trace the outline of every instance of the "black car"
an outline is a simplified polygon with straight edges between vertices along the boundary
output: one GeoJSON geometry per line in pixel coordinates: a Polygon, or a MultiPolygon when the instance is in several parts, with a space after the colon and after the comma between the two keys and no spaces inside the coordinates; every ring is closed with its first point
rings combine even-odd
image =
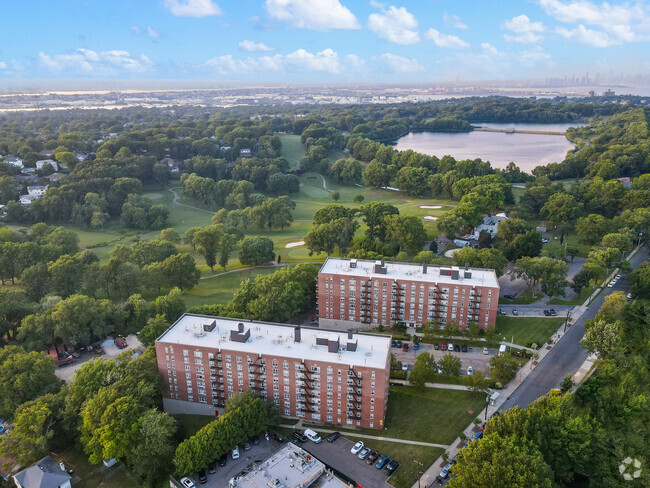
{"type": "Polygon", "coordinates": [[[515,296],[511,294],[505,294],[504,293],[503,298],[510,300],[514,300],[515,298],[515,296]]]}
{"type": "Polygon", "coordinates": [[[297,430],[293,432],[292,436],[296,439],[302,443],[303,442],[307,442],[308,438],[304,435],[304,433],[298,430],[297,430]]]}
{"type": "Polygon", "coordinates": [[[545,316],[550,316],[551,314],[549,310],[544,310],[543,312],[545,316]]]}
{"type": "Polygon", "coordinates": [[[462,352],[468,352],[468,350],[467,346],[463,344],[461,347],[462,352]]]}
{"type": "Polygon", "coordinates": [[[395,340],[396,346],[396,347],[400,348],[403,347],[403,341],[399,340],[397,340],[396,342],[395,340]]]}
{"type": "Polygon", "coordinates": [[[208,466],[208,472],[209,474],[213,474],[216,473],[217,465],[216,461],[212,461],[208,466]]]}
{"type": "Polygon", "coordinates": [[[205,484],[207,481],[207,475],[205,469],[201,469],[198,473],[198,479],[200,484],[205,484]]]}
{"type": "Polygon", "coordinates": [[[461,349],[459,345],[454,345],[454,351],[459,352],[461,351],[461,349]]]}
{"type": "Polygon", "coordinates": [[[393,340],[392,339],[391,346],[391,347],[395,348],[399,346],[397,346],[397,341],[393,340]]]}
{"type": "Polygon", "coordinates": [[[436,343],[435,345],[434,343],[434,348],[435,350],[439,350],[440,349],[440,345],[436,343]]]}
{"type": "Polygon", "coordinates": [[[254,435],[252,439],[253,445],[259,445],[260,443],[260,439],[258,435],[254,435]]]}
{"type": "Polygon", "coordinates": [[[333,443],[334,442],[341,437],[341,434],[338,432],[333,432],[327,439],[327,440],[329,443],[333,443]]]}
{"type": "Polygon", "coordinates": [[[366,460],[367,462],[367,464],[371,465],[381,456],[379,452],[377,451],[372,451],[369,455],[366,460]]]}
{"type": "Polygon", "coordinates": [[[227,458],[228,458],[227,454],[224,454],[219,460],[219,465],[223,467],[224,466],[226,466],[227,462],[227,458]]]}
{"type": "Polygon", "coordinates": [[[247,441],[244,445],[244,450],[246,451],[250,450],[252,446],[251,445],[250,441],[247,441]]]}
{"type": "Polygon", "coordinates": [[[395,460],[391,460],[387,465],[385,469],[388,474],[391,475],[396,471],[399,466],[399,462],[395,460]]]}
{"type": "Polygon", "coordinates": [[[555,309],[550,309],[549,311],[551,316],[557,316],[557,313],[555,309]]]}

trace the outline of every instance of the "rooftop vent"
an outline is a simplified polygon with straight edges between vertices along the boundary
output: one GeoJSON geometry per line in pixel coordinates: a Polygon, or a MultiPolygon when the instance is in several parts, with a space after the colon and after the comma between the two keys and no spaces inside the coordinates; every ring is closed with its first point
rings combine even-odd
{"type": "Polygon", "coordinates": [[[386,274],[387,270],[384,259],[380,260],[382,261],[376,261],[374,267],[374,272],[378,274],[386,274]]]}
{"type": "Polygon", "coordinates": [[[246,343],[250,337],[250,329],[246,329],[244,332],[244,324],[239,322],[237,330],[230,330],[230,340],[235,342],[246,343]]]}
{"type": "Polygon", "coordinates": [[[464,274],[464,278],[467,279],[471,279],[472,275],[473,274],[469,271],[465,271],[464,274]]]}
{"type": "Polygon", "coordinates": [[[357,259],[351,259],[350,264],[350,268],[353,269],[357,267],[357,259]]]}
{"type": "Polygon", "coordinates": [[[216,325],[216,320],[214,320],[210,323],[206,324],[203,325],[203,330],[206,332],[211,332],[215,329],[216,325]]]}
{"type": "Polygon", "coordinates": [[[298,343],[301,342],[301,329],[299,326],[294,328],[294,342],[298,343]]]}
{"type": "Polygon", "coordinates": [[[428,263],[424,262],[422,264],[422,270],[423,274],[427,274],[427,264],[428,263]]]}

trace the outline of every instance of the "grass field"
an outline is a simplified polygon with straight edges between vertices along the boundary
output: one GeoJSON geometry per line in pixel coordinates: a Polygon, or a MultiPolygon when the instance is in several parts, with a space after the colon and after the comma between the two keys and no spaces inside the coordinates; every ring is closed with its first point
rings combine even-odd
{"type": "Polygon", "coordinates": [[[67,467],[72,468],[76,477],[77,475],[80,479],[77,483],[73,477],[72,483],[75,488],[95,488],[100,486],[107,488],[137,488],[139,485],[128,472],[123,464],[119,464],[110,468],[106,468],[103,464],[95,465],[88,464],[88,457],[78,447],[72,447],[54,459],[58,461],[63,461],[67,467]]]}
{"type": "Polygon", "coordinates": [[[554,298],[550,300],[550,304],[555,305],[582,305],[593,292],[596,288],[596,285],[591,285],[582,289],[579,295],[570,300],[566,300],[558,298],[554,298]]]}
{"type": "Polygon", "coordinates": [[[563,322],[565,318],[556,317],[552,318],[540,317],[516,317],[498,316],[496,323],[496,332],[499,338],[504,337],[508,341],[513,340],[515,344],[526,346],[535,343],[540,346],[548,341],[552,335],[560,326],[563,322]]]}
{"type": "Polygon", "coordinates": [[[280,134],[279,137],[282,144],[281,156],[285,158],[290,164],[292,170],[298,169],[299,160],[305,155],[305,149],[301,141],[301,135],[285,134],[280,134]]]}

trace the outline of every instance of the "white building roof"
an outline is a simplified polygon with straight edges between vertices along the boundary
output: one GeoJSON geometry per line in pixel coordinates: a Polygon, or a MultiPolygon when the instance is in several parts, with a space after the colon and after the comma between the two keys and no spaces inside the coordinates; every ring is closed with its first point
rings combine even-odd
{"type": "Polygon", "coordinates": [[[198,346],[257,354],[275,355],[282,357],[337,363],[344,365],[359,366],[385,369],[390,353],[391,339],[389,335],[383,335],[331,330],[308,327],[300,327],[288,324],[278,324],[192,314],[185,314],[158,338],[157,342],[190,346],[198,346]],[[239,324],[243,324],[243,334],[249,333],[250,337],[243,343],[231,338],[231,331],[238,331],[239,324]],[[300,342],[295,342],[295,334],[298,327],[300,331],[300,342]],[[348,344],[356,344],[356,348],[351,348],[348,344]],[[206,331],[213,325],[213,330],[206,331]]]}
{"type": "Polygon", "coordinates": [[[371,260],[355,260],[329,257],[322,267],[319,273],[332,274],[369,279],[382,279],[407,280],[425,283],[430,283],[448,285],[456,285],[494,287],[500,287],[494,269],[470,268],[466,269],[455,266],[439,266],[427,265],[425,274],[423,265],[413,263],[385,262],[385,272],[376,272],[376,266],[380,262],[371,260]],[[453,275],[444,275],[445,270],[457,272],[458,278],[454,280],[453,275]],[[468,271],[470,278],[466,276],[468,271]]]}

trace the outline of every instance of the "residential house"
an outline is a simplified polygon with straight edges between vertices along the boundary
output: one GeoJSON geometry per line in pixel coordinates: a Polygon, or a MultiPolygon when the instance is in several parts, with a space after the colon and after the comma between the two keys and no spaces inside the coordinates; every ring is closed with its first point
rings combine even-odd
{"type": "Polygon", "coordinates": [[[65,470],[65,465],[58,463],[48,455],[37,462],[13,476],[13,480],[18,488],[71,488],[71,477],[65,470]]]}
{"type": "Polygon", "coordinates": [[[4,162],[13,166],[20,167],[18,168],[23,168],[23,160],[19,157],[13,156],[9,155],[11,156],[7,156],[4,158],[4,162]]]}
{"type": "Polygon", "coordinates": [[[19,199],[20,203],[24,206],[30,206],[33,201],[43,196],[48,187],[49,186],[36,185],[27,187],[28,193],[27,195],[21,195],[19,199]]]}
{"type": "Polygon", "coordinates": [[[626,189],[630,189],[632,185],[631,179],[628,177],[623,177],[617,179],[619,182],[623,184],[623,185],[626,189]]]}
{"type": "Polygon", "coordinates": [[[479,239],[481,232],[487,232],[494,238],[497,233],[498,222],[509,219],[505,213],[500,213],[495,215],[485,215],[481,223],[475,229],[473,236],[474,239],[479,239]]]}
{"type": "Polygon", "coordinates": [[[58,163],[55,161],[51,159],[46,159],[48,160],[40,160],[36,162],[36,169],[38,170],[43,169],[44,165],[46,164],[50,164],[56,172],[57,170],[58,172],[58,163]]]}
{"type": "Polygon", "coordinates": [[[50,175],[43,177],[50,182],[56,182],[60,180],[65,174],[56,172],[50,175]]]}
{"type": "Polygon", "coordinates": [[[244,149],[240,149],[240,157],[244,158],[251,157],[252,155],[251,149],[246,148],[244,149]]]}

